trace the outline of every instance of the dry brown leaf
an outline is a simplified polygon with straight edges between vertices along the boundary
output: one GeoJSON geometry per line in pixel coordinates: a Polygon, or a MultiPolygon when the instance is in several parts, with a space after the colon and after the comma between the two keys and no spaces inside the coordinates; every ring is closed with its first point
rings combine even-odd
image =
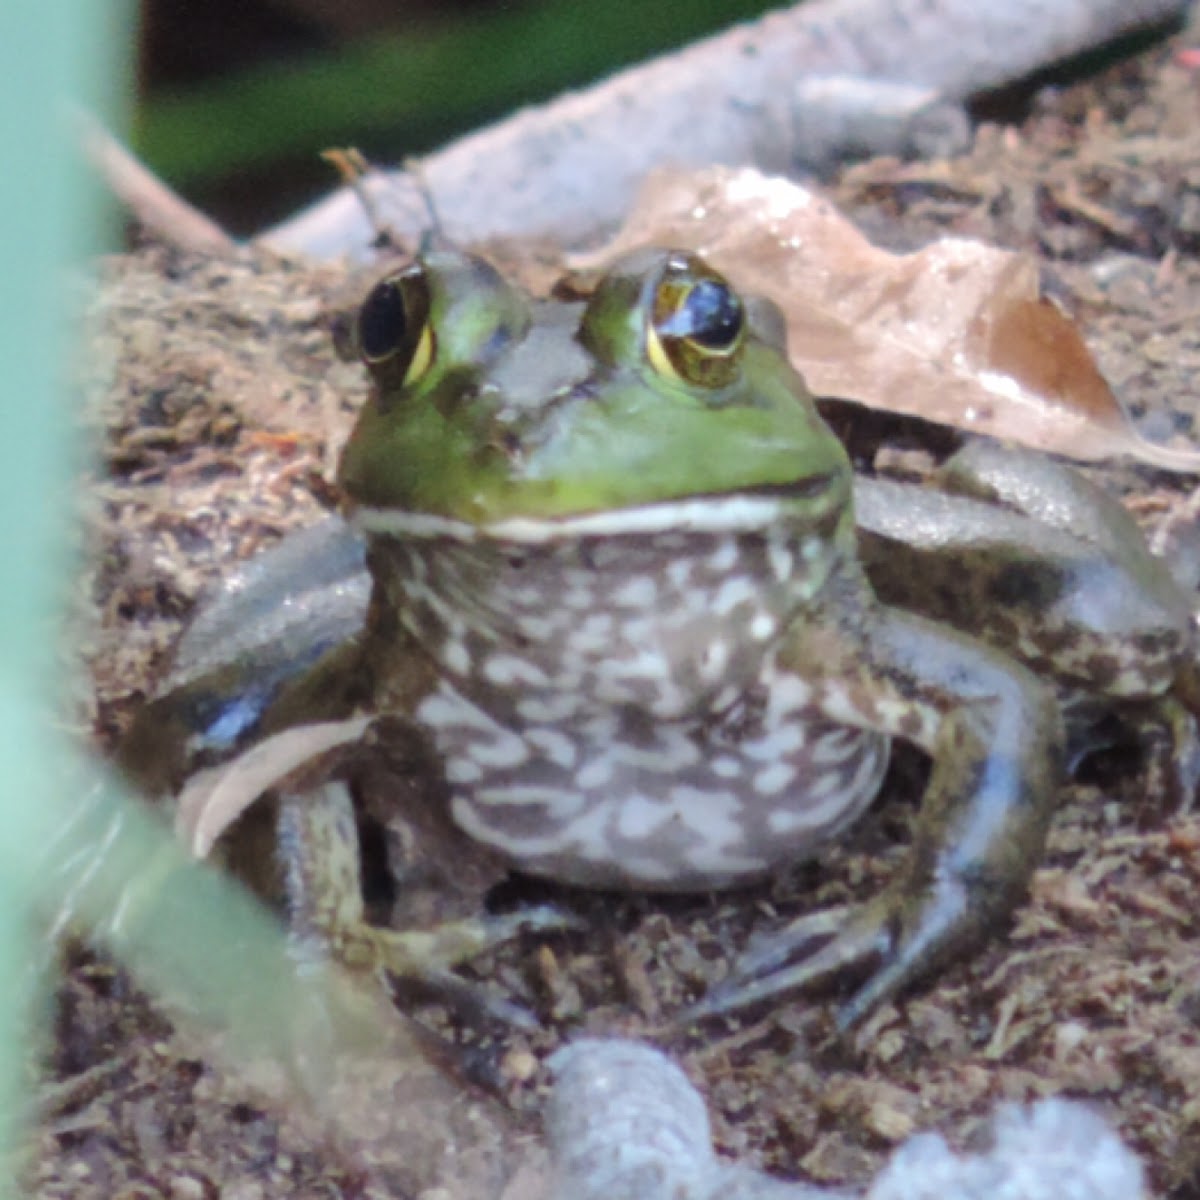
{"type": "Polygon", "coordinates": [[[374,717],[360,717],[341,721],[309,724],[286,730],[259,743],[227,763],[198,772],[188,782],[177,800],[176,831],[196,858],[205,858],[221,835],[261,795],[299,767],[331,749],[358,740],[373,721],[374,717]]]}
{"type": "Polygon", "coordinates": [[[747,169],[716,168],[696,172],[660,171],[644,187],[624,228],[606,248],[576,265],[598,265],[625,251],[652,243],[694,249],[746,291],[767,296],[782,308],[788,323],[790,356],[816,394],[851,398],[876,408],[908,414],[1083,459],[1125,455],[1169,471],[1200,471],[1200,451],[1171,449],[1142,440],[1100,373],[1073,322],[1040,296],[1037,265],[1032,258],[965,239],[946,238],[914,254],[896,255],[874,246],[828,202],[795,183],[747,169]]]}

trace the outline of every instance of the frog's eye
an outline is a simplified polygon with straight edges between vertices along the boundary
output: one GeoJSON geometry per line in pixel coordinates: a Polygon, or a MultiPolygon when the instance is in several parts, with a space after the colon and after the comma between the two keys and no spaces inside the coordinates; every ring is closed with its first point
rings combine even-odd
{"type": "Polygon", "coordinates": [[[432,362],[434,353],[434,337],[429,318],[430,306],[428,285],[423,271],[417,266],[377,283],[360,308],[357,325],[357,341],[362,358],[369,367],[377,371],[384,368],[402,384],[411,384],[425,374],[432,362]]]}
{"type": "Polygon", "coordinates": [[[745,311],[741,298],[724,279],[692,256],[677,255],[668,260],[656,290],[647,331],[647,354],[655,369],[667,377],[679,378],[691,384],[712,388],[724,387],[735,379],[745,328],[745,311]]]}

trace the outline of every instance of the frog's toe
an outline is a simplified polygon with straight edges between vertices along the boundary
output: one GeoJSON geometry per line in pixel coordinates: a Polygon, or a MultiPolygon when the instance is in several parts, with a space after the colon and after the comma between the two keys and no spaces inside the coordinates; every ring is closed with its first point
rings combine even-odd
{"type": "Polygon", "coordinates": [[[809,913],[774,934],[756,939],[735,965],[730,975],[680,1016],[683,1022],[725,1014],[756,1005],[787,992],[808,990],[834,980],[845,972],[879,957],[886,944],[886,934],[864,919],[859,910],[845,906],[809,913]]]}
{"type": "Polygon", "coordinates": [[[431,929],[397,931],[372,927],[367,932],[374,945],[375,967],[394,976],[422,979],[482,955],[526,932],[561,931],[575,927],[578,922],[570,915],[547,905],[503,915],[486,915],[445,922],[431,929]]]}
{"type": "Polygon", "coordinates": [[[527,932],[558,932],[578,927],[578,918],[550,906],[540,906],[509,914],[481,916],[446,922],[427,930],[391,930],[360,923],[337,930],[330,940],[329,952],[346,967],[415,985],[442,1000],[470,1022],[481,1015],[518,1028],[537,1028],[539,1023],[530,1011],[493,995],[486,988],[454,974],[453,968],[488,952],[527,932]]]}
{"type": "Polygon", "coordinates": [[[966,895],[960,884],[946,879],[942,886],[927,893],[919,903],[900,902],[887,895],[866,906],[832,908],[803,916],[776,934],[756,941],[728,978],[681,1015],[684,1022],[729,1013],[787,993],[815,989],[846,977],[867,975],[866,980],[837,1012],[837,1026],[844,1032],[862,1021],[873,1009],[925,973],[969,925],[966,895]]]}
{"type": "Polygon", "coordinates": [[[452,971],[433,968],[424,974],[419,981],[407,980],[407,984],[416,983],[425,998],[434,1000],[446,1006],[458,1019],[471,1028],[491,1025],[528,1032],[536,1032],[542,1028],[542,1023],[532,1009],[517,1002],[495,994],[483,983],[466,979],[452,971]]]}
{"type": "Polygon", "coordinates": [[[430,932],[440,941],[430,954],[427,946],[414,946],[411,932],[372,930],[390,944],[377,966],[395,981],[397,998],[412,991],[417,1002],[432,999],[447,1006],[464,1024],[473,1027],[490,1024],[530,1032],[541,1030],[544,1023],[531,1008],[497,994],[485,981],[466,978],[452,968],[495,949],[524,934],[559,933],[584,930],[588,925],[576,915],[551,905],[539,905],[508,914],[485,916],[442,924],[430,932]],[[419,959],[412,958],[414,948],[419,952],[419,959]]]}

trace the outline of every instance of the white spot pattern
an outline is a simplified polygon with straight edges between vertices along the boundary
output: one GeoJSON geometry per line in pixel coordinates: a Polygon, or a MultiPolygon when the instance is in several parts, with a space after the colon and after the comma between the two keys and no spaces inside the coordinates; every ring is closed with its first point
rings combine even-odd
{"type": "MultiPolygon", "coordinates": [[[[445,763],[454,819],[468,834],[504,853],[526,870],[584,884],[690,890],[739,884],[810,853],[870,803],[887,761],[887,741],[878,734],[830,722],[828,688],[816,708],[813,686],[775,666],[776,646],[835,568],[838,550],[830,540],[779,526],[780,500],[680,501],[673,525],[656,508],[623,515],[614,531],[611,513],[554,522],[506,521],[508,541],[443,519],[395,520],[395,532],[409,540],[379,538],[374,548],[393,606],[421,644],[446,670],[415,712],[445,763]],[[772,522],[751,525],[770,509],[772,522]]],[[[834,691],[833,704],[851,708],[851,696],[834,691]]]]}
{"type": "Polygon", "coordinates": [[[790,762],[780,761],[771,764],[760,771],[754,776],[753,785],[755,792],[761,795],[776,795],[793,783],[796,777],[796,769],[790,762]]]}
{"type": "Polygon", "coordinates": [[[648,575],[638,575],[632,577],[613,591],[610,598],[612,603],[622,608],[643,609],[651,608],[657,600],[658,589],[654,579],[648,575]]]}
{"type": "Polygon", "coordinates": [[[482,670],[485,678],[490,682],[502,687],[510,687],[516,685],[524,685],[534,687],[543,687],[549,682],[544,672],[529,660],[512,654],[496,653],[484,659],[482,670]]]}

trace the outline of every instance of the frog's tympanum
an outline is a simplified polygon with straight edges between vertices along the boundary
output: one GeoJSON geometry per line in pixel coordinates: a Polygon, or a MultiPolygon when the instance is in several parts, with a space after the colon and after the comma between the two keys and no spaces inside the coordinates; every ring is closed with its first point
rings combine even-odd
{"type": "MultiPolygon", "coordinates": [[[[784,354],[782,321],[771,305],[743,298],[696,255],[650,249],[618,261],[584,303],[532,300],[477,258],[441,251],[375,285],[358,316],[356,342],[374,385],[340,463],[349,521],[366,542],[370,606],[288,638],[236,629],[266,617],[209,618],[204,650],[234,649],[145,711],[125,756],[147,780],[176,787],[187,770],[297,726],[374,714],[400,723],[422,742],[456,827],[521,871],[594,888],[700,892],[748,884],[814,855],[855,821],[879,791],[893,737],[917,744],[933,762],[913,845],[889,888],[862,909],[811,916],[786,929],[702,1010],[714,1012],[850,971],[865,981],[840,1015],[847,1023],[999,924],[1020,900],[1041,854],[1066,758],[1063,712],[1086,696],[1130,707],[1164,696],[1191,655],[1191,608],[1118,504],[1063,467],[981,444],[950,460],[939,489],[861,480],[784,354]],[[362,622],[351,638],[324,651],[340,622],[362,622]]],[[[448,924],[431,934],[378,929],[362,921],[354,825],[345,789],[323,783],[283,806],[281,844],[294,906],[338,957],[385,971],[426,974],[496,936],[495,920],[448,924]]],[[[291,554],[292,579],[324,571],[337,553],[291,554]]],[[[287,586],[258,583],[259,607],[278,605],[287,586]]]]}

